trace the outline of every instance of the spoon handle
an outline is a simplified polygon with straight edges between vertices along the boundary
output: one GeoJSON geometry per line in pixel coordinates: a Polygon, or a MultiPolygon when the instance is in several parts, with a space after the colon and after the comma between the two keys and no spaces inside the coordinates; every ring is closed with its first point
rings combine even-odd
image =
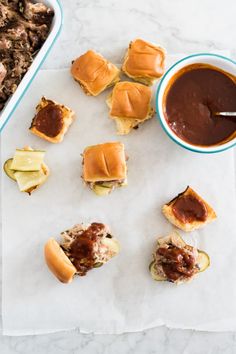
{"type": "Polygon", "coordinates": [[[219,116],[225,116],[236,117],[236,112],[215,112],[214,115],[219,116]]]}

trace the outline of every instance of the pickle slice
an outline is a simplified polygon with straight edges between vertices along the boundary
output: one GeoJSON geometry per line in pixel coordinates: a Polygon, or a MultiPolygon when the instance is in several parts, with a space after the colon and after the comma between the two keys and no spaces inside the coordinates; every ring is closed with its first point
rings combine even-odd
{"type": "Polygon", "coordinates": [[[210,265],[210,258],[208,254],[203,251],[198,250],[198,258],[197,262],[199,267],[199,272],[202,272],[206,270],[210,265]]]}
{"type": "Polygon", "coordinates": [[[112,188],[112,187],[114,183],[112,182],[104,182],[100,184],[99,185],[99,186],[107,188],[112,188]]]}
{"type": "Polygon", "coordinates": [[[98,195],[101,196],[108,195],[111,191],[112,188],[111,187],[107,187],[100,185],[96,185],[96,183],[93,187],[93,191],[98,195]]]}
{"type": "Polygon", "coordinates": [[[149,266],[149,270],[153,279],[156,281],[165,281],[168,280],[164,277],[160,276],[157,272],[155,268],[155,261],[152,261],[149,266]]]}
{"type": "Polygon", "coordinates": [[[23,171],[40,171],[43,161],[45,153],[45,151],[33,150],[23,150],[17,149],[14,156],[11,167],[12,170],[23,171]]]}
{"type": "Polygon", "coordinates": [[[43,170],[42,168],[40,171],[29,172],[17,171],[15,173],[15,177],[19,188],[21,192],[27,192],[31,191],[46,181],[47,177],[48,177],[43,170]]]}
{"type": "Polygon", "coordinates": [[[15,174],[15,170],[12,170],[11,167],[13,159],[11,159],[13,158],[9,159],[6,161],[5,162],[3,167],[4,171],[8,177],[15,181],[16,181],[15,174]]]}
{"type": "MultiPolygon", "coordinates": [[[[206,270],[210,265],[210,258],[206,252],[198,250],[198,257],[197,261],[199,268],[199,272],[202,272],[206,270]]],[[[157,273],[155,267],[155,261],[152,261],[149,266],[149,270],[153,279],[157,281],[163,281],[168,280],[158,274],[157,273]]]]}

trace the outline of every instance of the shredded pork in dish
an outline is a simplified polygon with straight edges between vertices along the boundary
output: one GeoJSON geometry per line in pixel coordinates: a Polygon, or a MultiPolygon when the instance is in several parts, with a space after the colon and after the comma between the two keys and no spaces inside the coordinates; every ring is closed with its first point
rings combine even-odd
{"type": "Polygon", "coordinates": [[[13,94],[33,60],[34,57],[45,41],[49,33],[54,14],[53,10],[42,3],[38,3],[28,0],[0,0],[0,111],[3,109],[5,104],[9,97],[13,94]]]}

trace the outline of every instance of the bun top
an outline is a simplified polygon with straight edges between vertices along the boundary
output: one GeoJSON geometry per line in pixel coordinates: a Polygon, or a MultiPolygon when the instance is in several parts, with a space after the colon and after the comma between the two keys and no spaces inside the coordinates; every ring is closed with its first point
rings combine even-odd
{"type": "Polygon", "coordinates": [[[123,144],[119,142],[110,142],[108,143],[100,144],[92,146],[87,147],[84,151],[83,156],[83,177],[86,182],[113,181],[114,180],[122,180],[126,179],[126,158],[123,144]]]}
{"type": "Polygon", "coordinates": [[[113,117],[132,118],[141,120],[147,118],[150,110],[150,104],[152,93],[151,89],[144,85],[138,83],[130,82],[121,82],[116,84],[113,90],[111,98],[111,107],[110,116],[113,117]]]}
{"type": "Polygon", "coordinates": [[[74,275],[77,271],[76,269],[70,260],[55,239],[51,238],[50,238],[45,245],[44,251],[45,259],[45,260],[49,268],[52,272],[60,281],[64,283],[68,283],[72,281],[74,275]]]}
{"type": "Polygon", "coordinates": [[[113,64],[107,61],[104,57],[97,53],[91,50],[89,50],[84,54],[79,57],[73,61],[71,68],[71,73],[75,80],[79,81],[88,91],[94,95],[98,94],[102,91],[117,77],[119,73],[119,69],[113,64]]]}
{"type": "Polygon", "coordinates": [[[126,72],[132,76],[158,78],[163,75],[164,71],[165,58],[166,54],[164,48],[155,45],[145,41],[141,39],[137,39],[130,43],[130,44],[125,61],[122,68],[124,72],[126,72]]]}

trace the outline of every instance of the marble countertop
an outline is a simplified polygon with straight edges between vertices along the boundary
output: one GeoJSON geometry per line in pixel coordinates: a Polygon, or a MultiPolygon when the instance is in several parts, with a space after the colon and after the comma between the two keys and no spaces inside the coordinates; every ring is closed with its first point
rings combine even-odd
{"type": "MultiPolygon", "coordinates": [[[[158,43],[165,47],[169,53],[188,53],[209,51],[214,52],[230,50],[232,58],[236,59],[236,39],[235,22],[236,4],[235,0],[225,0],[224,2],[212,0],[199,1],[193,0],[128,0],[61,0],[64,12],[64,25],[60,36],[44,65],[44,69],[61,68],[67,67],[73,58],[90,48],[97,50],[113,62],[120,62],[129,41],[134,38],[139,37],[158,43]]],[[[199,354],[203,353],[226,354],[236,353],[236,333],[210,333],[187,330],[172,330],[164,327],[160,327],[138,333],[133,333],[118,335],[105,335],[81,334],[76,330],[47,335],[15,337],[0,336],[0,353],[6,354],[15,353],[37,353],[60,354],[64,353],[107,354],[125,353],[146,354],[156,353],[175,354],[199,354]]]]}

